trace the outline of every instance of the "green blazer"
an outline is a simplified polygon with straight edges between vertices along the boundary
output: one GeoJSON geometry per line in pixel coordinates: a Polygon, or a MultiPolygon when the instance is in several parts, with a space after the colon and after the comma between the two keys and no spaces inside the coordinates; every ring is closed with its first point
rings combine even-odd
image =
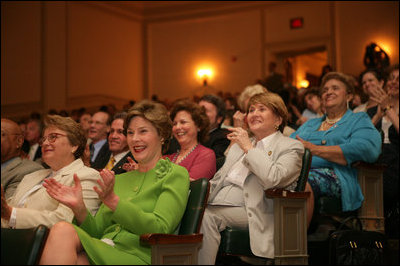
{"type": "Polygon", "coordinates": [[[80,239],[89,259],[92,264],[151,264],[151,247],[140,245],[140,235],[146,233],[173,233],[177,228],[184,213],[188,199],[189,187],[189,174],[185,168],[174,164],[167,159],[161,159],[154,168],[145,173],[133,171],[118,175],[115,182],[114,191],[121,198],[114,213],[103,203],[94,218],[90,213],[79,227],[75,226],[80,239]]]}

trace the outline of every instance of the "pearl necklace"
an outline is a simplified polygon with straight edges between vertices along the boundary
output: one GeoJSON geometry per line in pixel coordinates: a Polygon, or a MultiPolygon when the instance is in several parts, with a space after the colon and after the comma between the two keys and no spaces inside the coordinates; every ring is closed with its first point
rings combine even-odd
{"type": "Polygon", "coordinates": [[[328,124],[332,125],[339,121],[343,116],[343,115],[339,117],[334,119],[329,119],[327,115],[325,119],[324,123],[325,122],[328,124]]]}
{"type": "MultiPolygon", "coordinates": [[[[199,144],[196,144],[177,164],[178,164],[188,157],[188,155],[192,153],[198,145],[199,144]]],[[[173,158],[172,161],[174,163],[176,163],[176,160],[180,153],[180,150],[179,149],[173,158]]]]}

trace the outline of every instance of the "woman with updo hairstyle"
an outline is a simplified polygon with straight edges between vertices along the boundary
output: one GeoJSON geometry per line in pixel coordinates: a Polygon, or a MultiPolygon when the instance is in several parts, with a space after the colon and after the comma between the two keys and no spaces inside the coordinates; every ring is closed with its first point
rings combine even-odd
{"type": "Polygon", "coordinates": [[[95,214],[99,207],[100,199],[93,189],[100,177],[99,173],[95,170],[84,165],[81,158],[86,144],[86,138],[81,125],[69,117],[64,117],[57,115],[47,115],[44,120],[44,129],[39,144],[42,150],[42,161],[51,169],[45,169],[36,171],[25,176],[17,187],[13,197],[5,201],[3,192],[1,196],[1,209],[2,227],[21,228],[33,228],[41,224],[51,227],[58,222],[63,221],[72,222],[74,214],[71,209],[55,200],[50,198],[46,191],[45,184],[48,180],[55,180],[60,184],[67,186],[72,186],[75,182],[79,182],[82,188],[83,194],[81,199],[87,207],[90,213],[95,214]]]}
{"type": "Polygon", "coordinates": [[[170,154],[166,156],[173,162],[186,168],[189,172],[190,180],[195,180],[199,178],[212,178],[216,171],[216,157],[214,151],[202,145],[207,141],[210,123],[204,109],[193,101],[187,100],[178,100],[171,108],[170,116],[173,122],[172,132],[180,147],[177,152],[170,154]]]}
{"type": "Polygon", "coordinates": [[[142,265],[151,263],[151,247],[140,245],[140,235],[144,233],[158,233],[171,234],[177,229],[186,208],[189,190],[189,177],[187,169],[162,158],[162,148],[170,137],[172,124],[165,107],[160,103],[144,100],[134,105],[129,111],[124,125],[129,148],[137,163],[136,169],[119,175],[116,180],[114,172],[106,169],[101,170],[100,174],[99,187],[93,188],[103,202],[95,217],[87,211],[82,199],[80,184],[76,182],[74,187],[63,186],[54,182],[48,182],[46,186],[50,196],[71,208],[75,215],[75,224],[63,222],[56,224],[51,230],[39,264],[62,264],[66,265],[87,264],[118,265],[142,265]]]}

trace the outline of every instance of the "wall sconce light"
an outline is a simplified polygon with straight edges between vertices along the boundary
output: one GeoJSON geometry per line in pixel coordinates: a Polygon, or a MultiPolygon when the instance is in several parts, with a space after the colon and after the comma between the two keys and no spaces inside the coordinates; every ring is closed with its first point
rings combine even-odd
{"type": "Polygon", "coordinates": [[[300,83],[300,87],[307,88],[309,85],[309,81],[307,80],[301,80],[300,83]]]}
{"type": "Polygon", "coordinates": [[[213,71],[211,69],[207,68],[208,69],[199,69],[197,72],[198,77],[202,80],[203,86],[207,86],[208,85],[208,81],[213,75],[213,71]]]}

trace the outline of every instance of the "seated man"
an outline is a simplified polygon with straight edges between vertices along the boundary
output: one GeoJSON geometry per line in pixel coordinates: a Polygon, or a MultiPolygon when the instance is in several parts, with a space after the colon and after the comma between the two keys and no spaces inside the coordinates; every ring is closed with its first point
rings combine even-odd
{"type": "Polygon", "coordinates": [[[208,94],[200,98],[199,105],[204,107],[207,115],[210,121],[209,140],[205,144],[205,146],[215,151],[216,159],[224,156],[224,153],[230,143],[227,137],[229,132],[227,129],[221,128],[225,115],[225,104],[223,100],[219,97],[214,95],[208,94]]]}
{"type": "Polygon", "coordinates": [[[28,159],[23,159],[20,157],[22,146],[24,140],[23,133],[18,124],[11,120],[2,118],[1,121],[1,184],[4,190],[6,199],[13,195],[18,185],[24,176],[37,170],[44,169],[41,165],[28,159]]]}
{"type": "Polygon", "coordinates": [[[123,168],[124,163],[129,163],[127,158],[129,157],[134,158],[130,151],[127,143],[126,136],[124,133],[124,121],[127,115],[126,111],[114,115],[113,120],[111,124],[111,128],[110,133],[108,137],[108,141],[109,149],[111,153],[109,160],[105,168],[114,171],[115,174],[119,174],[127,172],[123,168]]]}
{"type": "Polygon", "coordinates": [[[103,169],[106,165],[110,157],[111,151],[110,153],[109,146],[107,140],[108,134],[110,130],[111,118],[109,114],[103,111],[99,111],[94,113],[90,122],[90,127],[89,131],[88,136],[92,141],[89,146],[90,150],[90,164],[92,168],[97,169],[103,169]]]}
{"type": "Polygon", "coordinates": [[[39,141],[41,137],[43,126],[43,124],[41,120],[37,118],[32,118],[28,121],[25,135],[25,139],[28,141],[30,146],[28,154],[28,158],[33,161],[36,161],[41,162],[42,152],[39,146],[39,141]]]}

